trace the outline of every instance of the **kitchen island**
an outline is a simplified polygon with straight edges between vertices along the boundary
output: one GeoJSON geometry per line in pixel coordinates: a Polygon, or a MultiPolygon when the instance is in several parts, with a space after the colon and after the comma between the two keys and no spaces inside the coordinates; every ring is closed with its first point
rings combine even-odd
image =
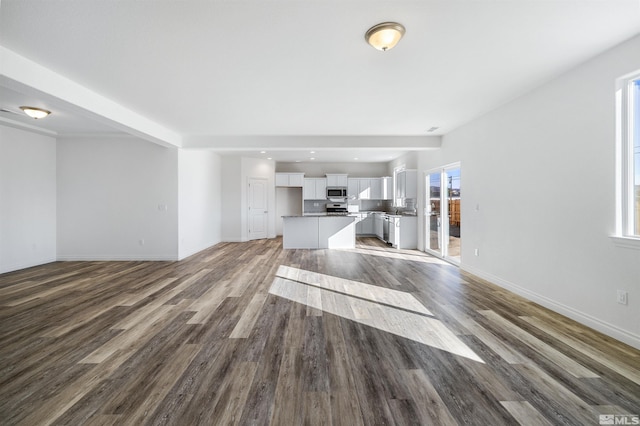
{"type": "Polygon", "coordinates": [[[283,216],[283,249],[291,249],[355,248],[355,237],[356,217],[343,215],[328,215],[320,214],[316,215],[290,216],[283,216]]]}

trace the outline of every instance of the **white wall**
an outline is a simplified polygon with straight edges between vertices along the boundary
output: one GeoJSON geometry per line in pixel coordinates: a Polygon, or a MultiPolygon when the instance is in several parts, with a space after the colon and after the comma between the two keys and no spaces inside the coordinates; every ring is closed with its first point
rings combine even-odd
{"type": "Polygon", "coordinates": [[[346,173],[351,177],[378,177],[389,176],[388,171],[387,163],[373,163],[369,162],[365,163],[356,162],[334,163],[325,163],[321,162],[315,163],[296,163],[278,162],[276,166],[277,172],[300,172],[305,173],[305,177],[324,177],[326,173],[346,173]]]}
{"type": "Polygon", "coordinates": [[[242,221],[240,212],[241,204],[241,194],[243,185],[241,185],[241,157],[233,156],[221,156],[222,187],[221,224],[222,225],[221,234],[222,241],[234,242],[243,241],[241,238],[242,232],[242,221]]]}
{"type": "Polygon", "coordinates": [[[41,135],[0,125],[0,273],[7,272],[54,261],[56,260],[56,142],[54,138],[41,135]]]}
{"type": "Polygon", "coordinates": [[[303,211],[303,192],[302,188],[292,187],[276,187],[276,235],[280,236],[283,235],[283,223],[282,216],[295,215],[302,215],[303,211]]]}
{"type": "Polygon", "coordinates": [[[220,156],[214,152],[203,150],[179,150],[178,154],[179,206],[178,212],[179,218],[179,258],[182,259],[221,242],[221,167],[220,156]]]}
{"type": "Polygon", "coordinates": [[[58,241],[57,252],[59,260],[82,259],[112,260],[119,259],[172,260],[178,258],[178,164],[177,149],[164,147],[131,137],[109,138],[71,138],[58,140],[57,161],[57,227],[58,241]]]}
{"type": "MultiPolygon", "coordinates": [[[[405,169],[413,170],[418,168],[418,152],[412,152],[414,153],[409,153],[387,163],[386,164],[386,176],[393,176],[394,169],[397,167],[404,166],[405,169]]],[[[424,155],[429,153],[436,152],[434,149],[434,151],[430,150],[431,151],[421,151],[420,153],[424,155]]]]}
{"type": "MultiPolygon", "coordinates": [[[[458,161],[462,162],[462,268],[481,276],[619,339],[640,348],[640,251],[616,246],[609,237],[615,231],[615,109],[614,96],[615,78],[640,68],[640,36],[635,38],[599,56],[555,80],[445,136],[440,151],[420,153],[420,171],[458,161]],[[629,305],[625,306],[616,303],[616,288],[629,291],[629,305]],[[474,257],[473,248],[479,248],[480,256],[474,257]]],[[[420,173],[422,192],[424,175],[420,173]]]]}

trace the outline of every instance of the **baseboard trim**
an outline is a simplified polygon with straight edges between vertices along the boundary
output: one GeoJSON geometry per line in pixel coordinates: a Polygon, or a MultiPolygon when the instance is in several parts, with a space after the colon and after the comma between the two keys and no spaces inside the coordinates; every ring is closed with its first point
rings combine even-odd
{"type": "Polygon", "coordinates": [[[0,274],[7,273],[29,268],[46,264],[54,262],[57,260],[54,256],[50,258],[46,258],[29,262],[11,264],[7,265],[2,265],[0,268],[0,274]]]}
{"type": "Polygon", "coordinates": [[[148,256],[140,255],[59,255],[57,258],[58,261],[176,261],[179,259],[174,255],[146,255],[148,256]]]}
{"type": "Polygon", "coordinates": [[[578,310],[515,284],[511,282],[481,270],[465,265],[460,265],[460,269],[515,293],[527,299],[594,329],[608,336],[632,346],[637,349],[640,349],[640,336],[578,310]]]}
{"type": "Polygon", "coordinates": [[[191,250],[185,253],[186,254],[179,255],[179,259],[177,260],[182,260],[194,255],[200,252],[208,249],[220,243],[222,241],[215,241],[217,242],[208,243],[203,246],[203,247],[193,250],[191,250]]]}

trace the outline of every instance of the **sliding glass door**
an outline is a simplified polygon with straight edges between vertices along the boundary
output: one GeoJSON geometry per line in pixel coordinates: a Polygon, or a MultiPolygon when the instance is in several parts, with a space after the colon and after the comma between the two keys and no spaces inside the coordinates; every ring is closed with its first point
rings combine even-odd
{"type": "Polygon", "coordinates": [[[461,249],[461,174],[460,164],[455,164],[432,170],[427,173],[425,179],[425,194],[426,204],[425,219],[425,251],[447,259],[455,263],[460,263],[461,249]]]}

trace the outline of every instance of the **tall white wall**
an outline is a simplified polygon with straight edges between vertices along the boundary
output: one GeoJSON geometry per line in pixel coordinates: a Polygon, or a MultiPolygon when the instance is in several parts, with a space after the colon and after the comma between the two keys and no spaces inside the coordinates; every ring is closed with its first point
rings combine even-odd
{"type": "MultiPolygon", "coordinates": [[[[615,230],[615,112],[614,91],[616,78],[640,68],[640,35],[599,56],[524,96],[509,103],[445,136],[440,151],[420,153],[420,171],[459,161],[462,169],[462,268],[501,285],[621,340],[640,348],[640,250],[616,246],[609,237],[615,230]],[[626,306],[616,303],[616,289],[627,290],[630,303],[626,306]],[[473,248],[479,248],[480,256],[474,257],[473,248]]],[[[424,177],[420,173],[421,191],[424,177]]]]}
{"type": "Polygon", "coordinates": [[[57,208],[58,260],[78,259],[119,260],[139,259],[152,260],[173,260],[178,258],[178,158],[177,149],[164,147],[131,137],[108,138],[71,138],[58,140],[57,161],[57,208]]]}
{"type": "Polygon", "coordinates": [[[221,233],[221,241],[234,242],[242,241],[242,220],[240,212],[241,206],[242,187],[241,182],[241,157],[235,156],[221,156],[222,186],[222,199],[221,212],[222,216],[221,221],[222,226],[221,233]]]}
{"type": "Polygon", "coordinates": [[[56,142],[54,138],[0,125],[0,273],[7,272],[54,261],[56,260],[56,142]]]}
{"type": "Polygon", "coordinates": [[[184,258],[221,242],[221,205],[222,195],[220,155],[206,150],[179,150],[178,156],[179,204],[179,259],[184,258]]]}

